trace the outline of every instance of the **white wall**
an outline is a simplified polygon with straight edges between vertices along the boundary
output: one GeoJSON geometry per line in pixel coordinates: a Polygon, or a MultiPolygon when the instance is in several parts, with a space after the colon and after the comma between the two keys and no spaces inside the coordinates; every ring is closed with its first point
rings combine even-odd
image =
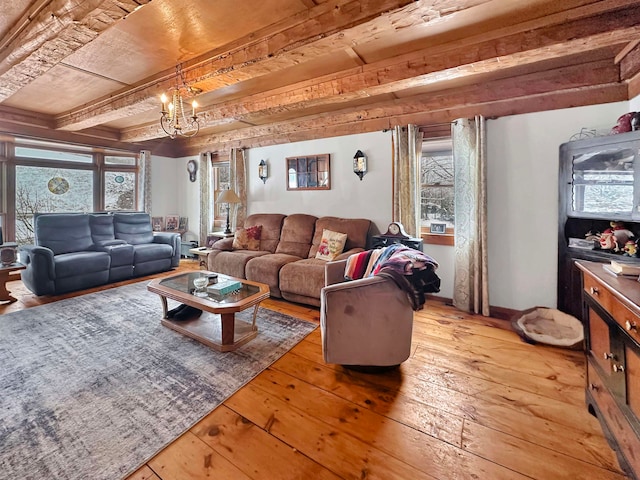
{"type": "Polygon", "coordinates": [[[184,241],[199,240],[199,217],[200,213],[199,190],[199,182],[190,182],[186,166],[189,159],[198,159],[194,157],[182,158],[171,158],[151,155],[151,216],[163,216],[172,215],[186,216],[189,218],[188,225],[188,232],[182,236],[184,241]]]}
{"type": "Polygon", "coordinates": [[[619,116],[629,110],[628,101],[609,104],[550,111],[505,117],[487,122],[489,257],[490,305],[516,309],[524,309],[536,306],[557,307],[557,251],[559,146],[584,127],[593,128],[603,133],[609,131],[619,116]]]}
{"type": "MultiPolygon", "coordinates": [[[[521,310],[535,306],[555,307],[557,303],[557,246],[559,146],[584,127],[604,133],[609,131],[619,116],[631,110],[629,101],[610,104],[582,107],[512,116],[487,121],[489,253],[490,305],[521,310]]],[[[371,219],[379,231],[385,231],[392,215],[391,132],[369,133],[248,149],[247,162],[248,213],[301,213],[371,219]],[[285,157],[331,153],[331,191],[286,191],[285,157]],[[352,159],[358,148],[368,156],[369,172],[361,182],[352,170],[352,159]],[[262,158],[268,162],[270,170],[266,185],[257,177],[258,164],[262,158]]],[[[153,215],[177,214],[188,217],[193,238],[197,239],[199,210],[198,183],[188,182],[186,162],[193,157],[174,159],[152,157],[153,197],[153,215]]],[[[427,244],[423,249],[440,263],[438,274],[442,280],[440,296],[450,298],[453,294],[453,272],[454,248],[427,244]]]]}
{"type": "Polygon", "coordinates": [[[384,231],[391,220],[392,198],[391,168],[392,164],[391,132],[375,132],[364,134],[337,137],[249,149],[247,157],[247,176],[248,214],[259,213],[306,213],[320,217],[330,215],[348,218],[364,218],[372,220],[380,231],[384,231]],[[286,186],[286,157],[320,154],[330,154],[331,178],[331,189],[315,191],[287,191],[286,186]],[[353,157],[358,149],[368,157],[368,172],[361,181],[353,172],[353,157]],[[264,184],[258,177],[258,165],[263,158],[269,164],[269,177],[264,184]]]}

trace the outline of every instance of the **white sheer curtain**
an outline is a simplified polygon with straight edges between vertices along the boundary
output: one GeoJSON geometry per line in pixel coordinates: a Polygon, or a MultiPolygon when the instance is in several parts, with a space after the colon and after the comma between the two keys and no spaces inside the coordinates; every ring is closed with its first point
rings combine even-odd
{"type": "Polygon", "coordinates": [[[245,150],[242,148],[232,148],[230,155],[230,187],[238,196],[242,203],[233,205],[232,231],[235,231],[237,226],[243,226],[246,215],[247,196],[246,179],[245,150]]]}
{"type": "Polygon", "coordinates": [[[422,145],[422,134],[417,126],[412,125],[394,127],[392,136],[393,144],[393,220],[401,222],[409,235],[415,237],[419,236],[420,230],[419,212],[420,206],[420,161],[422,145]]]}
{"type": "Polygon", "coordinates": [[[151,202],[151,153],[149,150],[141,150],[139,154],[139,174],[138,193],[138,202],[137,209],[151,214],[152,207],[151,202]]]}
{"type": "Polygon", "coordinates": [[[211,176],[212,162],[211,153],[206,152],[199,154],[199,168],[198,166],[200,185],[200,217],[199,228],[200,232],[199,237],[199,245],[203,246],[207,245],[206,240],[209,232],[213,231],[214,227],[213,222],[214,217],[213,210],[214,201],[213,190],[211,182],[211,176]]]}
{"type": "Polygon", "coordinates": [[[455,266],[453,304],[462,310],[489,316],[488,268],[487,251],[487,215],[485,119],[481,116],[477,116],[473,119],[457,119],[452,124],[452,134],[454,165],[455,213],[455,266]]]}

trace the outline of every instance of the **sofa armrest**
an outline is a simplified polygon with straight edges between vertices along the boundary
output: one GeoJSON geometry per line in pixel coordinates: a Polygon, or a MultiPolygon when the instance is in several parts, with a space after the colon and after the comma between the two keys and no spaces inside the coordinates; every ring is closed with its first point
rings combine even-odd
{"type": "Polygon", "coordinates": [[[110,240],[106,240],[98,241],[92,246],[91,250],[102,251],[108,251],[108,247],[127,244],[127,242],[121,239],[112,239],[110,240]]]}
{"type": "Polygon", "coordinates": [[[211,247],[212,250],[231,251],[232,251],[233,242],[234,238],[232,237],[229,237],[222,239],[215,242],[211,247]]]}
{"type": "Polygon", "coordinates": [[[362,248],[353,248],[343,252],[335,258],[336,262],[338,260],[345,260],[350,256],[356,253],[359,253],[364,251],[364,249],[362,248]]]}
{"type": "Polygon", "coordinates": [[[179,266],[181,251],[181,237],[179,233],[167,232],[154,232],[153,239],[153,243],[159,243],[171,245],[173,249],[173,252],[171,266],[175,267],[179,266]]]}
{"type": "Polygon", "coordinates": [[[52,250],[46,247],[31,245],[21,245],[18,250],[19,260],[27,268],[21,272],[21,279],[29,289],[37,295],[43,295],[52,294],[54,290],[55,270],[54,255],[52,250]]]}
{"type": "Polygon", "coordinates": [[[339,260],[325,263],[325,286],[327,286],[347,281],[346,280],[344,275],[346,266],[346,260],[339,260]]]}

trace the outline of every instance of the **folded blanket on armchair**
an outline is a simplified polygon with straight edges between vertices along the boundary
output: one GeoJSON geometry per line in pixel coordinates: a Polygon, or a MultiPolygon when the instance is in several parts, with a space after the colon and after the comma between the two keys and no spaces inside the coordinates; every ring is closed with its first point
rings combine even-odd
{"type": "Polygon", "coordinates": [[[347,260],[345,268],[345,279],[352,280],[378,275],[392,279],[400,288],[406,291],[415,311],[421,309],[425,301],[425,293],[435,293],[439,291],[440,279],[434,272],[439,266],[436,260],[424,253],[401,244],[394,244],[380,249],[362,252],[350,256],[347,260]]]}

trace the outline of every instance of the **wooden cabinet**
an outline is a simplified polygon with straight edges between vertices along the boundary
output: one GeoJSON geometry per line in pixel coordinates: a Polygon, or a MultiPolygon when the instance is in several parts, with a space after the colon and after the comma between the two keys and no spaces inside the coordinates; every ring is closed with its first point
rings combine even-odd
{"type": "Polygon", "coordinates": [[[610,443],[618,455],[622,467],[638,478],[640,472],[640,283],[634,279],[614,276],[603,270],[602,263],[579,261],[575,264],[583,276],[583,302],[585,325],[585,341],[587,360],[586,400],[590,411],[597,416],[610,443]]]}
{"type": "Polygon", "coordinates": [[[582,320],[581,277],[575,266],[575,260],[584,260],[608,263],[612,260],[635,263],[640,260],[599,248],[585,249],[569,246],[569,238],[584,239],[587,232],[602,232],[609,227],[610,221],[622,221],[635,235],[634,240],[640,235],[640,131],[570,142],[560,145],[558,253],[558,308],[582,320]]]}

